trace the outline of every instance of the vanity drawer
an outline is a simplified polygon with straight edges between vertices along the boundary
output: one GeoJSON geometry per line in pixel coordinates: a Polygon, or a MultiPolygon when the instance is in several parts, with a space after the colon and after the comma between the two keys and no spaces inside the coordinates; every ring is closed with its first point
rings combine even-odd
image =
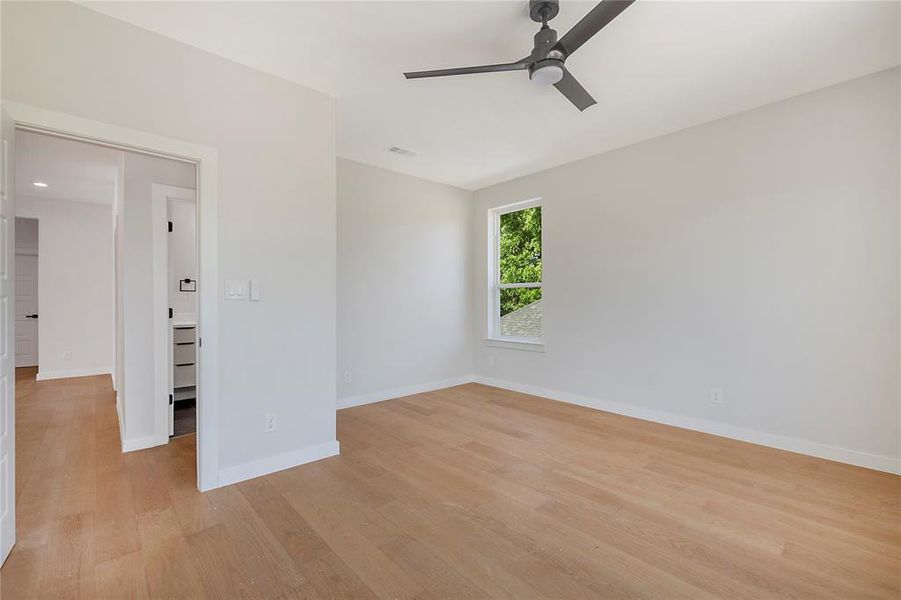
{"type": "Polygon", "coordinates": [[[175,344],[193,342],[195,341],[195,327],[179,327],[173,329],[173,340],[175,344]]]}
{"type": "Polygon", "coordinates": [[[175,388],[196,385],[196,366],[193,364],[190,365],[182,366],[174,366],[173,379],[173,385],[175,388]]]}
{"type": "Polygon", "coordinates": [[[196,362],[195,348],[195,344],[193,343],[182,343],[180,344],[176,343],[173,348],[173,354],[174,364],[176,365],[196,362]]]}

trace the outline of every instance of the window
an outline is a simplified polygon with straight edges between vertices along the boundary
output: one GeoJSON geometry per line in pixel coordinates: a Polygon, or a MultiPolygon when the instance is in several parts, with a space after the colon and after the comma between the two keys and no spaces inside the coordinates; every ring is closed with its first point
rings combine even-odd
{"type": "Polygon", "coordinates": [[[540,343],[543,337],[542,322],[542,223],[541,206],[537,200],[492,210],[490,222],[493,230],[493,253],[489,270],[491,274],[489,324],[490,338],[502,340],[540,343]]]}

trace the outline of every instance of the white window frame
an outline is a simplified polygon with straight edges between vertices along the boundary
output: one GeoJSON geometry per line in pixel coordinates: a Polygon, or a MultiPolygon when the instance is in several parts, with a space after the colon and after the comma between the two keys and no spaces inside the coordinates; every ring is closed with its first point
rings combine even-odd
{"type": "MultiPolygon", "coordinates": [[[[485,340],[486,345],[525,350],[544,351],[544,338],[503,336],[500,331],[500,293],[502,289],[535,288],[543,289],[544,269],[542,264],[542,282],[530,283],[501,283],[499,270],[500,238],[500,221],[502,215],[530,208],[543,206],[541,197],[529,200],[491,208],[488,212],[488,274],[487,287],[488,295],[486,304],[487,308],[487,336],[485,340]]],[[[542,254],[544,254],[543,231],[542,225],[542,254]]]]}

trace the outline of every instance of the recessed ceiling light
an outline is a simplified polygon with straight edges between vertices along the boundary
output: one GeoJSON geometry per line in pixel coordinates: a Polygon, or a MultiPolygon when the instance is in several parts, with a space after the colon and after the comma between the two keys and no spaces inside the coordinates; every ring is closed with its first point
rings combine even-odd
{"type": "Polygon", "coordinates": [[[33,186],[41,188],[47,188],[48,184],[45,182],[37,181],[33,181],[33,186]]]}

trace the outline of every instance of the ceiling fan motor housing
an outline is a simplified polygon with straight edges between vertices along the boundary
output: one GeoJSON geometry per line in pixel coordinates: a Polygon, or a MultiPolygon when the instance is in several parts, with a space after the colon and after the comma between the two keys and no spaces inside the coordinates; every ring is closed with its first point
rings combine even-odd
{"type": "Polygon", "coordinates": [[[555,48],[558,39],[557,33],[554,29],[547,27],[542,27],[533,37],[534,46],[530,56],[532,60],[536,62],[548,58],[556,59],[564,62],[567,56],[560,50],[555,48]]]}

